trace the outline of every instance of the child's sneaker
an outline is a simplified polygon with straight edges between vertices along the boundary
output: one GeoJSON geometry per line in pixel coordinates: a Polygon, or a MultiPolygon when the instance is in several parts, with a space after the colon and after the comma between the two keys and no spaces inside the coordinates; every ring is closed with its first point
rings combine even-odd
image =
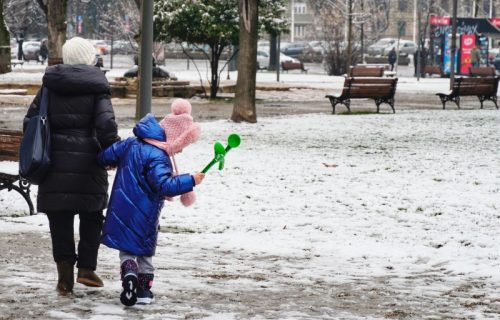
{"type": "Polygon", "coordinates": [[[140,288],[138,288],[137,291],[137,304],[145,305],[150,304],[154,302],[154,295],[151,290],[144,290],[140,288]]]}
{"type": "Polygon", "coordinates": [[[149,274],[139,273],[138,278],[137,301],[138,304],[150,304],[155,301],[154,300],[154,295],[150,290],[153,284],[154,274],[149,274]]]}
{"type": "Polygon", "coordinates": [[[123,262],[121,266],[121,272],[122,284],[123,290],[120,296],[120,302],[126,306],[132,306],[136,304],[137,300],[137,296],[138,280],[137,276],[138,270],[138,266],[134,260],[128,259],[123,262]]]}

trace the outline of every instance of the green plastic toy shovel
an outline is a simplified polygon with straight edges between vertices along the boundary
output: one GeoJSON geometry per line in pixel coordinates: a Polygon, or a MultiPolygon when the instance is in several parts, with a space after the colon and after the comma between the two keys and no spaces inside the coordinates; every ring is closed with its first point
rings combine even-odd
{"type": "Polygon", "coordinates": [[[224,148],[221,142],[217,141],[214,145],[214,151],[215,155],[211,162],[200,172],[205,173],[215,164],[219,163],[218,170],[222,170],[224,166],[224,162],[225,156],[230,150],[239,146],[241,142],[240,136],[236,134],[230,134],[228,137],[228,145],[224,148]]]}

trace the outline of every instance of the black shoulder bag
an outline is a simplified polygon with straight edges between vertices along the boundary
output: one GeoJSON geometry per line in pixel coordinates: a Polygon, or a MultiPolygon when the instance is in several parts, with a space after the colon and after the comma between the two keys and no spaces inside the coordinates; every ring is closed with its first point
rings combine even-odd
{"type": "Polygon", "coordinates": [[[48,111],[48,89],[43,86],[41,90],[41,94],[39,110],[39,114],[30,118],[21,141],[19,155],[19,175],[33,184],[38,185],[44,180],[50,166],[50,129],[47,115],[48,111]]]}

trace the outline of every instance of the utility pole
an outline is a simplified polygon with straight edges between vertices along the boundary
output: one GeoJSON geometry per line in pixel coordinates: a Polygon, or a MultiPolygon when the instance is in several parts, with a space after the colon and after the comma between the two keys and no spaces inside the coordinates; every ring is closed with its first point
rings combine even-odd
{"type": "MultiPolygon", "coordinates": [[[[490,19],[493,18],[493,0],[490,0],[489,5],[489,17],[490,19]]],[[[489,36],[489,44],[488,48],[491,49],[492,47],[492,38],[493,37],[489,36]]]]}
{"type": "Polygon", "coordinates": [[[347,56],[346,69],[346,73],[349,77],[351,73],[350,71],[350,67],[352,64],[352,1],[354,0],[348,0],[348,30],[347,38],[348,36],[347,47],[347,56]]]}
{"type": "Polygon", "coordinates": [[[294,21],[295,9],[294,0],[292,0],[290,1],[291,5],[291,20],[290,37],[290,42],[294,42],[294,31],[295,25],[294,21]]]}
{"type": "Polygon", "coordinates": [[[455,63],[456,43],[457,21],[457,0],[453,0],[452,22],[452,28],[451,49],[451,59],[450,64],[451,68],[450,73],[450,90],[452,90],[455,76],[455,63]]]}
{"type": "Polygon", "coordinates": [[[413,42],[416,42],[417,26],[417,6],[418,0],[414,0],[414,4],[413,21],[413,42]]]}
{"type": "Polygon", "coordinates": [[[361,12],[363,16],[363,21],[361,24],[360,36],[361,54],[361,63],[364,63],[364,0],[361,0],[360,6],[361,12]]]}
{"type": "Polygon", "coordinates": [[[151,112],[152,90],[152,63],[153,27],[153,0],[143,0],[141,6],[141,26],[140,35],[141,43],[139,65],[139,88],[138,92],[139,96],[138,102],[139,104],[136,108],[136,119],[138,120],[143,117],[148,113],[151,112]]]}
{"type": "MultiPolygon", "coordinates": [[[[418,31],[417,48],[417,56],[413,58],[415,59],[416,57],[416,71],[417,81],[419,81],[421,76],[421,62],[422,53],[424,49],[424,47],[422,43],[421,24],[421,12],[419,11],[417,15],[417,21],[418,19],[417,27],[418,31]]],[[[415,60],[414,63],[415,65],[415,60]]]]}

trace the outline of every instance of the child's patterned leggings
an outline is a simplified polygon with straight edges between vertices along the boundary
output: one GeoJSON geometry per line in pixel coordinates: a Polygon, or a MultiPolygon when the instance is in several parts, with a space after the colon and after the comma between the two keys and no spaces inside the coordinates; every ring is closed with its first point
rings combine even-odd
{"type": "Polygon", "coordinates": [[[138,266],[138,271],[139,273],[150,274],[154,274],[155,269],[152,263],[152,257],[142,256],[135,256],[123,251],[120,251],[119,255],[120,261],[120,265],[122,265],[124,261],[130,259],[136,261],[136,262],[138,266]]]}

